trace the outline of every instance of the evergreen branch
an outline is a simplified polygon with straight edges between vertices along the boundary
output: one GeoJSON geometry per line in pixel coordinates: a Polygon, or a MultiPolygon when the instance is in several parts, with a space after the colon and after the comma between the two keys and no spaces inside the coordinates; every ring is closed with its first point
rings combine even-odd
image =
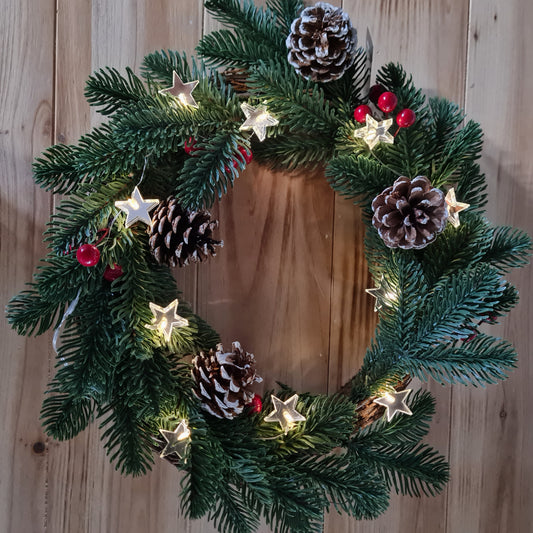
{"type": "Polygon", "coordinates": [[[249,78],[249,85],[251,94],[267,104],[270,112],[279,117],[284,127],[291,131],[296,130],[313,131],[314,136],[327,136],[326,139],[333,139],[338,125],[338,121],[336,111],[324,97],[323,89],[317,85],[296,74],[293,68],[288,65],[271,62],[263,63],[251,71],[249,78]]]}
{"type": "Polygon", "coordinates": [[[238,533],[253,533],[259,527],[259,518],[254,512],[246,503],[242,501],[240,493],[231,485],[228,484],[217,496],[219,501],[217,506],[214,511],[210,514],[209,519],[213,521],[219,532],[238,533]]]}
{"type": "Polygon", "coordinates": [[[224,458],[224,452],[218,441],[210,438],[204,423],[197,417],[189,422],[192,428],[189,458],[183,469],[186,473],[181,482],[182,510],[189,518],[200,518],[206,514],[212,512],[220,493],[226,490],[226,486],[224,482],[224,461],[219,459],[224,458]]]}
{"type": "Polygon", "coordinates": [[[435,412],[435,400],[428,391],[417,390],[415,394],[411,394],[407,399],[407,404],[412,412],[412,416],[396,416],[390,423],[384,417],[356,433],[351,440],[351,445],[359,447],[393,446],[408,443],[416,444],[428,433],[431,420],[435,412]]]}
{"type": "Polygon", "coordinates": [[[460,227],[456,228],[449,224],[434,243],[417,253],[422,263],[425,274],[432,285],[441,278],[462,270],[470,265],[481,263],[489,248],[494,234],[486,219],[474,213],[470,213],[468,217],[463,217],[460,227]]]}
{"type": "Polygon", "coordinates": [[[165,86],[171,85],[173,77],[173,72],[176,72],[183,81],[206,77],[206,73],[203,67],[198,68],[193,58],[190,66],[186,54],[170,50],[161,50],[149,54],[144,57],[141,67],[141,72],[144,78],[150,83],[158,83],[165,86]]]}
{"type": "Polygon", "coordinates": [[[284,50],[284,38],[280,33],[276,21],[275,14],[269,9],[264,10],[260,7],[256,7],[251,0],[210,0],[206,0],[204,6],[213,15],[215,19],[220,21],[225,25],[233,28],[235,31],[251,37],[256,41],[263,41],[273,48],[278,50],[284,50]]]}
{"type": "Polygon", "coordinates": [[[465,161],[472,162],[479,158],[482,147],[482,133],[480,125],[470,120],[466,125],[453,136],[442,148],[442,155],[440,159],[435,161],[434,170],[432,174],[432,182],[435,187],[441,187],[446,184],[450,183],[461,176],[460,172],[461,164],[465,161]]]}
{"type": "Polygon", "coordinates": [[[507,372],[516,366],[516,352],[508,342],[480,334],[476,338],[459,346],[449,346],[440,344],[424,352],[419,351],[402,359],[399,364],[405,372],[426,381],[430,377],[441,384],[456,383],[475,386],[494,383],[507,377],[507,372]]]}
{"type": "Polygon", "coordinates": [[[419,498],[422,494],[434,496],[442,491],[449,478],[449,468],[444,458],[426,444],[417,444],[407,443],[401,446],[394,446],[370,448],[357,447],[354,451],[360,459],[377,469],[386,481],[389,487],[393,487],[397,493],[405,494],[419,498]]]}
{"type": "MultiPolygon", "coordinates": [[[[489,317],[493,310],[496,302],[504,287],[499,272],[484,263],[468,267],[461,271],[446,277],[430,292],[419,307],[419,316],[417,328],[413,328],[412,345],[417,350],[430,350],[446,339],[456,340],[468,337],[478,322],[489,317]]],[[[414,355],[409,352],[408,357],[414,355]]]]}
{"type": "Polygon", "coordinates": [[[49,390],[50,396],[45,397],[41,411],[41,419],[45,428],[46,434],[57,440],[67,440],[73,438],[87,427],[90,421],[94,411],[94,405],[90,398],[82,397],[75,397],[69,394],[63,393],[57,393],[53,388],[49,390]]]}
{"type": "Polygon", "coordinates": [[[207,64],[231,67],[248,68],[259,63],[261,61],[266,61],[274,59],[278,56],[278,52],[272,49],[268,44],[261,40],[257,40],[251,35],[247,35],[240,32],[235,33],[227,30],[219,30],[206,35],[202,38],[196,48],[197,53],[205,60],[207,64]]]}
{"type": "Polygon", "coordinates": [[[126,68],[127,78],[123,77],[115,68],[104,68],[90,76],[86,84],[85,95],[89,104],[101,108],[99,112],[104,115],[109,115],[122,108],[127,106],[132,103],[136,103],[147,98],[148,94],[142,82],[133,72],[130,68],[126,68]]]}
{"type": "MultiPolygon", "coordinates": [[[[354,413],[354,405],[346,397],[340,396],[319,396],[307,398],[300,398],[297,410],[305,413],[306,421],[296,427],[288,434],[282,437],[279,432],[279,427],[270,424],[260,426],[257,431],[258,437],[277,444],[271,452],[283,455],[308,452],[313,454],[330,452],[333,448],[341,445],[343,441],[348,439],[353,427],[354,413]]],[[[268,412],[271,406],[269,400],[265,400],[264,411],[268,412]]],[[[282,398],[287,394],[281,394],[282,398]]]]}
{"type": "Polygon", "coordinates": [[[176,195],[179,197],[181,204],[190,208],[196,208],[212,205],[216,198],[220,198],[232,185],[239,173],[244,169],[245,163],[241,158],[235,158],[241,138],[237,133],[220,131],[214,134],[209,140],[197,142],[196,146],[198,150],[193,157],[186,159],[184,166],[177,179],[176,195]]]}
{"type": "Polygon", "coordinates": [[[346,197],[355,199],[355,203],[364,203],[370,205],[373,198],[379,194],[394,181],[395,177],[391,171],[374,160],[362,156],[348,155],[341,155],[330,160],[326,169],[326,176],[333,189],[346,197]]]}
{"type": "Polygon", "coordinates": [[[283,37],[287,37],[290,32],[291,25],[305,6],[301,0],[267,0],[266,4],[268,8],[276,17],[277,26],[281,29],[283,37]]]}
{"type": "Polygon", "coordinates": [[[359,463],[354,463],[349,455],[343,453],[339,455],[330,455],[318,459],[314,456],[295,460],[295,467],[296,471],[307,476],[322,494],[323,500],[331,503],[339,513],[344,512],[359,519],[370,519],[375,518],[385,511],[388,506],[389,493],[382,479],[373,472],[368,470],[366,466],[359,463]]]}
{"type": "Polygon", "coordinates": [[[532,246],[531,238],[524,232],[518,229],[506,226],[501,226],[494,229],[492,242],[482,258],[482,260],[489,263],[503,273],[515,268],[521,267],[528,264],[532,246]]]}
{"type": "Polygon", "coordinates": [[[262,164],[266,165],[273,170],[285,170],[292,171],[300,168],[304,168],[308,171],[317,168],[330,158],[334,149],[333,145],[324,139],[309,135],[308,131],[301,131],[290,134],[277,133],[275,137],[266,138],[263,142],[254,144],[253,151],[255,160],[262,164]]]}

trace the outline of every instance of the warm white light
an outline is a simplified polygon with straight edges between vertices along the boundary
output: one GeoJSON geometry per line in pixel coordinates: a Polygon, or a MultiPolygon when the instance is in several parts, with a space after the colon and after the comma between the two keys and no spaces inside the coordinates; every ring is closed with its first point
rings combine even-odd
{"type": "Polygon", "coordinates": [[[278,120],[269,114],[265,105],[261,105],[255,108],[244,102],[240,105],[246,117],[245,122],[240,126],[239,130],[248,130],[252,129],[257,136],[260,142],[266,138],[266,128],[272,126],[279,124],[278,120]]]}
{"type": "Polygon", "coordinates": [[[298,396],[296,393],[284,402],[272,394],[271,397],[274,409],[270,414],[266,416],[264,420],[267,422],[279,422],[285,434],[294,427],[295,422],[304,421],[307,419],[295,409],[298,400],[298,396]]]}
{"type": "Polygon", "coordinates": [[[168,93],[177,98],[182,105],[197,108],[199,107],[192,95],[192,92],[199,82],[198,80],[190,82],[184,83],[175,71],[173,71],[173,86],[159,91],[160,94],[168,93]]]}
{"type": "Polygon", "coordinates": [[[376,299],[374,309],[374,311],[378,311],[384,306],[389,306],[393,303],[397,301],[399,296],[392,286],[390,286],[383,274],[379,284],[377,287],[369,289],[365,289],[365,291],[376,299]]]}
{"type": "Polygon", "coordinates": [[[127,200],[123,201],[116,201],[114,205],[123,211],[127,214],[125,226],[128,227],[139,221],[151,226],[151,217],[149,213],[156,207],[159,202],[157,199],[151,199],[145,200],[141,195],[138,187],[135,187],[131,197],[127,200]]]}
{"type": "Polygon", "coordinates": [[[391,126],[394,121],[390,118],[380,122],[376,120],[370,115],[366,114],[366,125],[353,131],[356,138],[361,138],[366,142],[370,149],[372,149],[380,142],[390,144],[394,144],[394,137],[387,131],[391,126]]]}
{"type": "Polygon", "coordinates": [[[412,415],[412,412],[405,403],[406,398],[412,390],[410,389],[406,389],[399,392],[388,392],[383,396],[374,400],[374,403],[386,407],[386,412],[387,420],[389,423],[397,413],[403,413],[407,415],[412,415]]]}
{"type": "Polygon", "coordinates": [[[446,195],[445,200],[447,205],[448,215],[448,221],[456,228],[460,227],[459,212],[460,212],[470,207],[470,204],[463,203],[457,201],[454,188],[451,188],[446,195]]]}
{"type": "Polygon", "coordinates": [[[149,305],[151,310],[154,315],[151,324],[145,324],[148,329],[159,331],[165,338],[166,342],[170,341],[172,333],[174,327],[184,327],[188,326],[189,322],[188,320],[182,317],[177,314],[178,300],[176,299],[164,308],[159,306],[151,302],[149,305]]]}
{"type": "Polygon", "coordinates": [[[160,432],[167,442],[167,443],[160,455],[161,458],[176,453],[180,458],[184,457],[186,449],[191,432],[185,419],[183,419],[174,431],[170,431],[162,429],[159,429],[160,432]]]}

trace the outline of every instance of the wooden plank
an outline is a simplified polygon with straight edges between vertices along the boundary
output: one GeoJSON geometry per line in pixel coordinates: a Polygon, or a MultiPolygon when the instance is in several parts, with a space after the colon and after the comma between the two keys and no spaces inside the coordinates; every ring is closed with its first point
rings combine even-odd
{"type": "MultiPolygon", "coordinates": [[[[374,44],[373,80],[378,68],[389,61],[401,63],[407,72],[412,74],[416,86],[425,89],[430,96],[437,94],[448,97],[461,104],[463,99],[466,62],[466,40],[468,24],[468,2],[461,0],[453,1],[453,10],[447,3],[436,1],[386,0],[381,2],[346,1],[342,4],[358,31],[360,46],[365,44],[366,26],[370,31],[374,44]],[[444,74],[454,72],[453,76],[444,74]]],[[[334,256],[333,271],[331,343],[329,388],[332,392],[347,381],[361,366],[365,349],[372,333],[374,321],[373,304],[363,290],[372,285],[362,254],[364,231],[359,212],[345,199],[337,197],[335,204],[334,256]]],[[[446,532],[446,491],[438,497],[417,499],[392,495],[389,511],[373,522],[359,522],[337,515],[333,510],[326,523],[325,532],[389,533],[408,531],[446,532]]],[[[427,441],[443,454],[448,455],[450,389],[430,383],[422,386],[430,390],[437,400],[437,410],[427,441]]]]}
{"type": "MultiPolygon", "coordinates": [[[[530,383],[533,377],[533,368],[528,359],[531,343],[531,320],[533,309],[530,296],[533,286],[533,270],[529,267],[509,274],[508,279],[519,288],[523,300],[498,327],[491,327],[486,331],[513,341],[519,355],[518,369],[512,373],[509,380],[483,390],[453,389],[453,430],[451,443],[452,477],[449,493],[448,520],[449,531],[517,532],[524,533],[531,531],[533,490],[531,456],[533,437],[529,408],[533,400],[530,383]]],[[[533,112],[528,100],[533,90],[533,68],[528,51],[533,45],[529,24],[533,17],[533,4],[526,0],[475,0],[471,4],[467,90],[467,111],[469,117],[480,122],[485,134],[484,150],[481,165],[487,177],[489,194],[488,217],[495,223],[513,225],[524,229],[533,235],[533,223],[530,204],[533,197],[533,157],[531,151],[533,112]]]]}
{"type": "MultiPolygon", "coordinates": [[[[120,69],[129,65],[137,71],[145,54],[160,49],[174,48],[192,53],[200,34],[202,18],[200,1],[189,1],[186,5],[176,2],[161,1],[87,2],[83,0],[58,1],[57,80],[57,141],[71,143],[101,121],[100,117],[90,110],[83,96],[85,81],[90,72],[107,65],[120,69]]],[[[178,507],[179,477],[170,465],[155,458],[154,471],[142,478],[123,477],[110,465],[100,442],[101,433],[95,423],[75,439],[65,443],[51,442],[50,447],[50,471],[48,481],[48,531],[91,533],[127,531],[133,533],[150,531],[175,532],[177,523],[182,523],[178,507]]],[[[196,276],[194,267],[179,272],[177,276],[180,288],[186,292],[185,297],[195,304],[196,276]]]]}
{"type": "MultiPolygon", "coordinates": [[[[0,32],[2,36],[0,99],[2,118],[0,129],[0,181],[1,185],[0,234],[1,251],[0,268],[2,275],[0,299],[4,304],[30,281],[36,261],[44,252],[41,235],[50,213],[49,195],[35,188],[32,177],[31,162],[51,141],[53,124],[54,1],[45,1],[37,3],[24,0],[3,2],[0,32]]],[[[0,336],[3,346],[0,362],[0,418],[2,422],[0,468],[0,531],[8,533],[43,531],[46,523],[46,480],[47,466],[46,440],[39,422],[39,410],[48,372],[48,353],[45,347],[50,338],[28,339],[17,336],[8,325],[3,315],[0,321],[0,336]]]]}

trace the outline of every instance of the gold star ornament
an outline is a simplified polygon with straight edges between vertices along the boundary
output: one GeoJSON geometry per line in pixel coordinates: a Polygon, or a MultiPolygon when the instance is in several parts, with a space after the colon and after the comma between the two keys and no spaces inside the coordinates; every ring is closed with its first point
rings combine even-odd
{"type": "Polygon", "coordinates": [[[192,92],[199,82],[199,80],[184,83],[175,71],[173,71],[173,86],[159,91],[160,94],[168,93],[177,98],[182,105],[186,106],[190,106],[194,108],[198,108],[198,105],[192,95],[192,92]]]}
{"type": "Polygon", "coordinates": [[[382,306],[390,306],[392,302],[396,301],[399,298],[393,287],[390,286],[388,282],[382,274],[379,285],[377,287],[369,289],[365,289],[365,292],[376,298],[374,309],[375,313],[376,312],[384,307],[382,306]]]}
{"type": "Polygon", "coordinates": [[[151,217],[149,212],[153,210],[159,202],[159,200],[155,199],[144,200],[137,186],[135,188],[130,199],[123,201],[116,201],[114,205],[123,211],[127,214],[125,225],[127,228],[138,221],[143,222],[148,225],[151,225],[151,217]]]}
{"type": "Polygon", "coordinates": [[[394,144],[394,138],[388,131],[394,121],[390,118],[379,122],[370,115],[366,114],[366,125],[353,131],[356,138],[361,138],[366,142],[370,149],[372,149],[380,142],[390,144],[394,144]]]}
{"type": "Polygon", "coordinates": [[[382,397],[375,399],[374,403],[386,407],[386,414],[387,420],[389,423],[397,413],[403,413],[407,415],[412,415],[412,412],[405,403],[406,398],[412,390],[407,388],[406,390],[398,392],[389,392],[382,397]]]}
{"type": "Polygon", "coordinates": [[[265,105],[260,105],[255,108],[244,102],[240,105],[246,117],[245,122],[240,126],[239,130],[248,130],[252,129],[257,136],[260,142],[266,138],[266,128],[272,126],[278,125],[279,121],[271,115],[269,114],[265,105]]]}
{"type": "Polygon", "coordinates": [[[287,434],[289,430],[293,428],[296,422],[304,421],[307,419],[295,410],[298,399],[298,395],[296,393],[284,402],[272,394],[271,397],[274,409],[270,414],[266,416],[264,420],[267,422],[279,422],[285,434],[287,434]]]}
{"type": "Polygon", "coordinates": [[[172,333],[174,327],[184,327],[188,326],[189,322],[188,320],[182,317],[177,314],[178,299],[174,299],[168,306],[164,308],[150,302],[149,306],[154,316],[151,323],[152,324],[145,324],[148,329],[159,331],[164,337],[167,342],[169,343],[172,333]]]}
{"type": "Polygon", "coordinates": [[[190,433],[186,420],[182,420],[175,430],[171,431],[160,429],[159,430],[167,443],[159,456],[162,458],[175,453],[182,459],[185,455],[187,446],[189,442],[190,433]]]}
{"type": "Polygon", "coordinates": [[[448,221],[456,228],[460,227],[459,212],[467,209],[471,205],[461,202],[457,202],[454,188],[451,188],[446,195],[445,200],[447,205],[448,215],[448,221]]]}

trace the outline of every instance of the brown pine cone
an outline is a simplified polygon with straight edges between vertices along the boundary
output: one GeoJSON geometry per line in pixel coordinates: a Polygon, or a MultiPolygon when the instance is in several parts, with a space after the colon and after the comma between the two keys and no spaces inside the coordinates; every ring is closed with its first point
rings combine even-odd
{"type": "Polygon", "coordinates": [[[445,202],[445,194],[439,189],[433,188],[429,180],[423,176],[417,176],[412,181],[406,177],[400,177],[394,182],[393,186],[386,189],[373,200],[372,207],[374,214],[372,223],[387,246],[391,248],[418,249],[425,247],[444,229],[448,215],[445,202]]]}
{"type": "Polygon", "coordinates": [[[202,352],[193,359],[192,375],[196,383],[193,392],[201,402],[201,407],[215,417],[231,419],[240,414],[246,405],[252,401],[254,394],[250,389],[251,384],[262,382],[262,378],[256,374],[254,355],[243,350],[239,342],[233,342],[231,353],[224,353],[222,344],[217,345],[217,351],[210,350],[207,355],[202,352]]]}
{"type": "Polygon", "coordinates": [[[292,22],[291,31],[286,40],[286,45],[289,51],[288,56],[289,63],[305,78],[317,82],[327,82],[339,79],[354,62],[357,42],[357,34],[351,23],[347,14],[341,9],[324,2],[320,2],[315,5],[304,9],[298,18],[292,22]]]}
{"type": "Polygon", "coordinates": [[[193,262],[201,261],[210,255],[215,256],[217,247],[223,246],[223,241],[214,240],[211,233],[218,225],[218,221],[210,219],[210,213],[204,210],[194,211],[185,210],[179,204],[176,198],[170,197],[165,201],[160,203],[153,215],[151,228],[149,230],[150,236],[149,243],[152,253],[159,264],[167,264],[174,267],[178,265],[183,266],[193,262]]]}

